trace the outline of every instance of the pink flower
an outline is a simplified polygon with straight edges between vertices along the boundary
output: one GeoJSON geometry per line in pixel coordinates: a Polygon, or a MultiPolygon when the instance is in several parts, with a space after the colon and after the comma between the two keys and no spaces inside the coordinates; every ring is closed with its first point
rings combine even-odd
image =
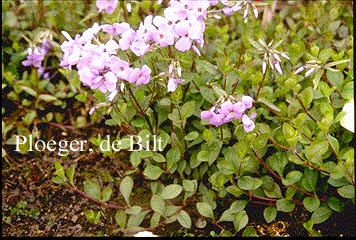
{"type": "Polygon", "coordinates": [[[98,12],[105,11],[109,14],[112,14],[117,6],[118,2],[118,0],[96,0],[96,5],[98,9],[98,12]]]}
{"type": "Polygon", "coordinates": [[[147,84],[150,80],[151,69],[146,65],[143,65],[141,69],[137,68],[131,70],[128,81],[131,83],[136,83],[136,85],[138,85],[147,84]]]}
{"type": "Polygon", "coordinates": [[[116,56],[112,56],[110,59],[109,63],[109,67],[112,72],[119,78],[124,80],[128,80],[131,69],[129,66],[129,63],[123,60],[116,56]]]}
{"type": "Polygon", "coordinates": [[[183,79],[179,79],[171,78],[168,80],[167,89],[168,92],[173,92],[177,89],[178,85],[179,84],[183,82],[183,79]]]}
{"type": "Polygon", "coordinates": [[[244,130],[246,133],[251,132],[253,129],[254,131],[255,125],[254,123],[245,113],[242,117],[242,121],[244,130]]]}

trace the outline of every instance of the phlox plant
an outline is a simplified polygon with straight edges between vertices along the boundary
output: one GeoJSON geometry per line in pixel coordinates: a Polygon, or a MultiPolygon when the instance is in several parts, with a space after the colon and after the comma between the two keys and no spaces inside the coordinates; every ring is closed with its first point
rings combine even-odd
{"type": "MultiPolygon", "coordinates": [[[[298,3],[286,3],[285,9],[275,13],[275,3],[268,1],[236,1],[214,0],[191,1],[181,0],[159,1],[108,1],[96,0],[95,5],[100,21],[94,23],[81,33],[62,31],[63,39],[59,46],[61,53],[59,71],[71,81],[79,80],[83,87],[92,93],[94,104],[82,99],[87,104],[91,104],[87,113],[92,121],[104,118],[106,126],[117,130],[109,137],[120,142],[120,153],[110,145],[107,150],[95,149],[111,162],[122,161],[120,178],[104,187],[95,176],[80,182],[75,180],[74,165],[65,169],[59,161],[55,164],[54,182],[65,185],[101,206],[100,210],[85,210],[85,216],[91,223],[114,222],[117,233],[130,234],[143,230],[153,230],[176,221],[184,228],[205,228],[209,223],[219,236],[256,236],[256,231],[250,223],[251,215],[246,206],[257,204],[265,206],[262,215],[267,224],[275,221],[280,213],[289,213],[300,207],[309,214],[303,226],[310,235],[318,234],[314,229],[336,212],[343,212],[348,203],[355,204],[354,150],[351,144],[353,133],[339,125],[345,114],[342,109],[346,102],[353,100],[353,37],[339,32],[331,27],[312,26],[314,16],[298,3]],[[139,151],[130,151],[129,141],[133,135],[149,145],[139,151]],[[161,151],[152,151],[155,139],[160,139],[161,151]],[[319,36],[330,32],[338,37],[319,40],[319,36]],[[301,25],[303,21],[311,25],[307,30],[301,25]],[[288,15],[297,9],[301,14],[288,15]],[[344,38],[342,43],[337,42],[340,35],[344,38]],[[108,209],[115,210],[114,214],[108,214],[108,209]],[[133,196],[143,195],[141,201],[133,196]]],[[[48,47],[44,39],[41,46],[28,52],[28,59],[22,62],[24,66],[34,66],[42,76],[41,63],[48,47]]],[[[314,12],[319,11],[319,5],[326,9],[322,13],[329,14],[328,9],[339,12],[341,8],[328,2],[311,3],[314,12]]],[[[103,136],[91,139],[91,144],[99,146],[103,136]]],[[[343,25],[351,32],[353,26],[343,25]]]]}

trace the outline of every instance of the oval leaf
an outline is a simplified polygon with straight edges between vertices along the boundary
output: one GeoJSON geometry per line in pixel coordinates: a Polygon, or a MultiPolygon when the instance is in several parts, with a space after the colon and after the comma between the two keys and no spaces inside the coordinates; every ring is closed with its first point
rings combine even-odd
{"type": "Polygon", "coordinates": [[[326,207],[321,207],[317,209],[312,213],[311,219],[314,223],[315,224],[319,224],[325,221],[329,218],[332,213],[332,210],[330,208],[326,207]]]}
{"type": "Polygon", "coordinates": [[[198,212],[203,216],[206,217],[213,219],[214,219],[213,209],[212,209],[211,205],[205,202],[199,202],[196,204],[198,212]]]}
{"type": "Polygon", "coordinates": [[[310,212],[312,212],[316,210],[320,205],[320,200],[316,198],[312,197],[306,197],[305,199],[304,197],[303,203],[304,207],[310,212]]]}
{"type": "Polygon", "coordinates": [[[263,212],[264,219],[265,219],[267,223],[269,223],[275,220],[275,219],[277,215],[277,209],[273,206],[268,206],[270,207],[266,207],[263,212]]]}
{"type": "Polygon", "coordinates": [[[84,186],[84,191],[90,196],[98,200],[101,200],[101,192],[99,184],[94,180],[92,179],[88,179],[90,180],[85,180],[83,184],[84,186]]]}
{"type": "Polygon", "coordinates": [[[121,181],[120,186],[120,191],[124,198],[127,204],[130,205],[129,200],[130,195],[132,191],[134,183],[131,177],[129,176],[127,176],[121,181]]]}
{"type": "Polygon", "coordinates": [[[163,172],[163,171],[160,167],[153,165],[148,165],[144,170],[143,175],[152,180],[154,180],[158,179],[163,172]]]}
{"type": "Polygon", "coordinates": [[[181,210],[178,215],[178,221],[181,225],[182,226],[185,228],[190,229],[191,227],[191,219],[187,212],[186,212],[183,210],[181,210]]]}
{"type": "Polygon", "coordinates": [[[183,188],[181,185],[175,184],[171,184],[167,186],[162,190],[162,191],[160,195],[163,199],[171,199],[175,198],[182,192],[183,188]]]}

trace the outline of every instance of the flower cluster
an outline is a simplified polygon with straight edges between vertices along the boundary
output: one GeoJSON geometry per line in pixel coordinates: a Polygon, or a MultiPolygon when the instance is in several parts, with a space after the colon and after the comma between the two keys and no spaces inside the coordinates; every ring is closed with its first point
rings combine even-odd
{"type": "Polygon", "coordinates": [[[94,24],[92,28],[87,29],[81,36],[77,35],[73,40],[67,32],[62,32],[68,41],[63,42],[61,49],[64,53],[61,60],[61,66],[70,69],[74,66],[77,68],[80,79],[83,84],[92,88],[93,89],[98,89],[104,93],[108,92],[112,92],[116,93],[117,85],[118,81],[125,81],[137,84],[135,85],[147,84],[150,80],[151,69],[146,65],[144,65],[140,68],[132,68],[127,61],[123,60],[116,56],[117,50],[121,48],[115,40],[110,40],[104,44],[93,43],[92,41],[97,42],[98,40],[96,36],[102,28],[98,24],[94,24]]]}
{"type": "Polygon", "coordinates": [[[284,59],[290,60],[290,58],[283,52],[281,52],[275,49],[282,43],[282,41],[276,42],[278,43],[273,44],[273,40],[267,44],[264,40],[260,39],[257,42],[251,39],[250,40],[251,44],[258,50],[259,54],[263,54],[264,58],[263,57],[262,68],[262,72],[265,73],[267,69],[267,62],[273,71],[275,68],[282,76],[283,72],[280,63],[282,62],[281,57],[286,58],[284,59]]]}
{"type": "Polygon", "coordinates": [[[217,102],[210,110],[201,112],[201,120],[209,120],[209,124],[215,126],[219,126],[226,123],[230,122],[235,119],[242,121],[244,130],[246,132],[252,131],[255,127],[253,120],[256,116],[256,113],[253,113],[250,117],[244,112],[251,108],[253,104],[253,99],[248,96],[242,96],[241,101],[237,101],[234,97],[230,96],[226,99],[221,97],[217,102]]]}
{"type": "Polygon", "coordinates": [[[42,62],[48,53],[51,48],[51,46],[47,38],[43,38],[41,46],[37,47],[38,46],[30,47],[27,50],[28,55],[26,60],[22,61],[22,65],[25,66],[32,66],[38,69],[38,72],[39,76],[43,76],[44,78],[48,77],[48,73],[45,73],[45,70],[43,66],[42,67],[42,62]]]}

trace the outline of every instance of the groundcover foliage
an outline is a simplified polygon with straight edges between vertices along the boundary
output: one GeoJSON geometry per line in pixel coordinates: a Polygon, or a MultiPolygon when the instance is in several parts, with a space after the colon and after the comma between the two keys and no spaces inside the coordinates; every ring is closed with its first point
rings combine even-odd
{"type": "Polygon", "coordinates": [[[137,1],[39,1],[2,1],[3,39],[2,89],[3,94],[2,149],[3,157],[18,153],[40,157],[50,151],[55,160],[51,178],[54,184],[64,185],[91,200],[92,206],[85,209],[85,218],[92,224],[113,227],[111,234],[132,234],[142,230],[154,230],[176,221],[184,228],[206,228],[208,223],[218,227],[210,234],[214,236],[253,236],[258,234],[249,223],[248,205],[259,204],[265,206],[262,214],[267,224],[275,221],[279,212],[291,212],[300,205],[310,214],[303,226],[312,235],[318,234],[314,229],[315,225],[325,222],[333,213],[347,211],[344,206],[355,201],[354,149],[352,145],[353,131],[349,126],[352,119],[346,118],[353,110],[343,110],[345,105],[353,101],[353,18],[351,1],[137,1]],[[37,127],[41,124],[87,131],[96,123],[109,130],[85,141],[60,142],[62,136],[49,136],[37,127]],[[70,161],[77,151],[84,158],[98,152],[109,163],[121,167],[118,175],[103,174],[92,169],[76,169],[76,162],[70,161]],[[69,110],[76,113],[76,118],[69,121],[64,113],[69,110]]]}

